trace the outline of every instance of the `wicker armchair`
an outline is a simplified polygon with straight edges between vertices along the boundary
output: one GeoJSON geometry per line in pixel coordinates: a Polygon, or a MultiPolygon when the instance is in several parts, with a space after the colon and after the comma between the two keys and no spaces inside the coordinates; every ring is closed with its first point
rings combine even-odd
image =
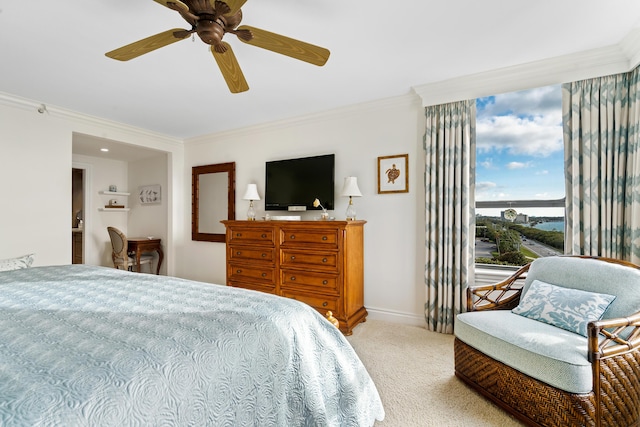
{"type": "MultiPolygon", "coordinates": [[[[588,326],[587,357],[591,365],[593,389],[590,393],[582,394],[569,393],[535,379],[486,355],[457,338],[454,342],[456,376],[490,400],[527,425],[536,426],[607,426],[616,427],[640,425],[640,311],[626,317],[590,322],[588,326]]],[[[523,267],[506,280],[494,285],[473,287],[467,291],[468,311],[511,309],[518,304],[525,278],[531,264],[523,267]]],[[[626,262],[606,258],[572,257],[577,258],[588,258],[636,269],[640,267],[626,262]]]]}

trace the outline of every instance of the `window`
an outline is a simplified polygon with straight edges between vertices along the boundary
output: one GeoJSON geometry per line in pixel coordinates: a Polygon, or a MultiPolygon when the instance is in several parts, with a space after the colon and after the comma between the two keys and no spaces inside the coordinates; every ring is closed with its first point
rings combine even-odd
{"type": "Polygon", "coordinates": [[[476,142],[476,264],[522,265],[538,257],[563,253],[564,239],[564,154],[562,128],[561,86],[550,86],[477,99],[476,142]]]}

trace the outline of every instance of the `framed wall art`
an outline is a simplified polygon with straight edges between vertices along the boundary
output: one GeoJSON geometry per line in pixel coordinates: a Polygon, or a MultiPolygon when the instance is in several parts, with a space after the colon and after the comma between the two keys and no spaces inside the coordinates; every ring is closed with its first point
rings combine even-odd
{"type": "Polygon", "coordinates": [[[408,154],[399,154],[401,155],[386,156],[378,157],[378,194],[395,193],[404,193],[409,192],[408,165],[408,154]]]}
{"type": "Polygon", "coordinates": [[[157,185],[153,185],[143,186],[139,187],[138,192],[138,197],[141,204],[153,204],[161,202],[161,187],[158,183],[157,185]]]}

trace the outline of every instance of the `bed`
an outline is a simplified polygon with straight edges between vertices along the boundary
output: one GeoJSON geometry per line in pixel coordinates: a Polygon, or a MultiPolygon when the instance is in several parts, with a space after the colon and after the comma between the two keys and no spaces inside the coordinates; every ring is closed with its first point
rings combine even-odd
{"type": "Polygon", "coordinates": [[[81,265],[24,268],[0,273],[0,426],[122,426],[126,425],[187,426],[368,426],[384,418],[384,411],[375,385],[353,349],[339,331],[313,309],[297,301],[252,291],[168,277],[127,272],[111,268],[81,265]]]}

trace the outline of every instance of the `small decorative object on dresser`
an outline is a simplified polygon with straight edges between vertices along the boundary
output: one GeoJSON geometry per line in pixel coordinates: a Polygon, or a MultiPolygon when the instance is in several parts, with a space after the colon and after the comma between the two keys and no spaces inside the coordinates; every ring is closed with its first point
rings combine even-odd
{"type": "Polygon", "coordinates": [[[329,219],[329,215],[327,211],[324,207],[320,202],[318,198],[316,198],[313,202],[313,206],[315,207],[319,207],[323,210],[322,211],[320,218],[322,220],[327,220],[329,219]]]}
{"type": "Polygon", "coordinates": [[[364,306],[364,287],[363,232],[365,221],[222,221],[226,228],[227,285],[266,292],[298,300],[312,306],[324,317],[330,310],[339,323],[339,329],[346,335],[350,335],[357,324],[366,320],[367,312],[364,306]]]}

